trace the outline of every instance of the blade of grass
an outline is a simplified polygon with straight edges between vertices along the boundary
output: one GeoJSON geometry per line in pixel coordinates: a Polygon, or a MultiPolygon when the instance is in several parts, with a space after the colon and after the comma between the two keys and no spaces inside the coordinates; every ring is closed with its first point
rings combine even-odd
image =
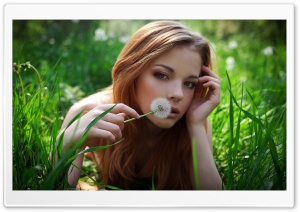
{"type": "MultiPolygon", "coordinates": [[[[270,137],[269,138],[269,142],[268,142],[272,160],[278,177],[278,181],[281,188],[282,184],[281,186],[284,177],[283,176],[283,171],[281,168],[280,164],[277,150],[275,142],[271,134],[274,130],[278,128],[277,126],[282,124],[283,119],[282,121],[285,111],[284,109],[282,112],[278,111],[273,118],[269,125],[268,131],[266,136],[270,137]]],[[[284,144],[287,141],[283,141],[284,144]]]]}
{"type": "Polygon", "coordinates": [[[241,107],[237,102],[237,101],[233,95],[231,90],[229,90],[230,93],[234,102],[243,113],[249,118],[253,121],[254,121],[259,124],[259,125],[265,129],[265,127],[263,123],[262,123],[260,119],[259,119],[255,116],[250,113],[242,108],[241,107]]]}
{"type": "Polygon", "coordinates": [[[152,177],[151,190],[156,190],[155,187],[154,177],[155,173],[155,167],[153,168],[152,177]]]}
{"type": "MultiPolygon", "coordinates": [[[[91,127],[94,125],[102,118],[112,110],[117,104],[114,105],[110,108],[102,113],[98,116],[90,123],[89,124],[85,129],[79,140],[78,140],[72,149],[75,149],[76,151],[80,148],[87,137],[88,135],[88,133],[91,127]]],[[[73,155],[76,153],[74,152],[72,155],[73,155]]]]}
{"type": "Polygon", "coordinates": [[[117,144],[124,140],[125,139],[122,139],[112,144],[102,146],[92,147],[84,150],[76,154],[69,159],[66,163],[67,164],[73,161],[77,157],[81,154],[84,154],[85,153],[98,151],[108,148],[117,144]]]}
{"type": "MultiPolygon", "coordinates": [[[[84,141],[88,134],[87,134],[91,127],[104,116],[112,110],[116,105],[116,104],[110,108],[102,113],[98,116],[85,128],[84,132],[79,140],[71,149],[67,149],[63,156],[59,158],[58,157],[58,161],[53,169],[48,176],[48,177],[45,181],[44,186],[41,188],[46,190],[54,188],[54,184],[61,174],[65,175],[65,178],[72,161],[71,162],[70,158],[74,158],[74,154],[75,155],[77,150],[81,147],[84,141]]],[[[79,118],[81,113],[80,112],[76,118],[79,118]]],[[[71,122],[76,120],[74,117],[71,121],[71,122]]],[[[68,126],[72,125],[69,122],[67,126],[68,126]]],[[[61,136],[59,140],[63,138],[61,136]]]]}
{"type": "Polygon", "coordinates": [[[80,173],[82,173],[86,176],[102,189],[107,188],[114,190],[123,190],[117,187],[101,183],[98,182],[94,179],[87,174],[89,173],[87,173],[74,164],[72,162],[72,166],[76,168],[82,172],[80,173]]]}
{"type": "MultiPolygon", "coordinates": [[[[256,111],[258,111],[258,107],[255,102],[253,97],[246,87],[246,91],[251,100],[252,106],[252,110],[254,115],[256,111]]],[[[259,143],[259,137],[257,136],[255,136],[254,142],[251,142],[250,144],[250,148],[255,149],[255,148],[259,143]]],[[[254,130],[255,135],[258,135],[258,128],[256,124],[251,124],[251,130],[254,130]]],[[[259,116],[259,112],[258,114],[258,118],[261,119],[260,114],[259,116]]],[[[253,140],[252,138],[251,141],[253,140]]]]}
{"type": "Polygon", "coordinates": [[[63,140],[66,129],[69,129],[67,128],[71,126],[69,125],[71,125],[78,119],[82,116],[83,110],[77,114],[67,125],[65,129],[63,131],[59,137],[57,145],[58,149],[58,153],[61,154],[62,152],[62,148],[63,140]]]}
{"type": "Polygon", "coordinates": [[[200,188],[198,175],[197,160],[196,143],[197,145],[196,140],[197,139],[193,139],[192,142],[192,155],[193,163],[194,177],[196,186],[196,190],[199,190],[200,188]]]}
{"type": "MultiPolygon", "coordinates": [[[[233,165],[235,166],[235,162],[237,158],[237,154],[239,147],[240,134],[241,122],[241,109],[239,112],[238,119],[237,123],[235,136],[234,138],[234,142],[233,159],[233,163],[234,161],[233,165]]],[[[243,100],[243,87],[242,85],[242,91],[241,106],[242,108],[243,100]]]]}
{"type": "Polygon", "coordinates": [[[227,185],[228,189],[232,189],[234,177],[233,172],[233,166],[232,151],[232,147],[234,140],[234,130],[233,132],[234,126],[234,116],[233,99],[233,95],[231,91],[231,83],[230,78],[227,71],[226,70],[226,74],[228,81],[229,85],[230,97],[229,118],[230,124],[230,137],[228,145],[228,154],[227,158],[228,168],[227,185]]]}

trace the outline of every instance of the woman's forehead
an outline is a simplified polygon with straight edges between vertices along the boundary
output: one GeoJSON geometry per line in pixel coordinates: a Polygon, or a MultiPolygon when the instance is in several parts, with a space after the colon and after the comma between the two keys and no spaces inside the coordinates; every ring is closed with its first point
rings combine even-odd
{"type": "Polygon", "coordinates": [[[193,48],[192,48],[188,46],[178,46],[180,47],[173,48],[158,57],[150,63],[152,67],[153,66],[159,64],[167,65],[171,67],[174,66],[180,67],[185,66],[192,67],[197,70],[201,70],[202,63],[202,59],[200,53],[193,48]]]}

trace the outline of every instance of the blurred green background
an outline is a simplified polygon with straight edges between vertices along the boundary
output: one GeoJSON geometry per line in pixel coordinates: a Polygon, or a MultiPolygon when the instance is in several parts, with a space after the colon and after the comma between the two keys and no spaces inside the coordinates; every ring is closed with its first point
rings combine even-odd
{"type": "MultiPolygon", "coordinates": [[[[111,69],[120,51],[125,43],[138,28],[151,21],[147,20],[108,20],[94,21],[64,20],[60,21],[44,20],[13,21],[13,61],[19,63],[30,61],[43,76],[49,74],[59,78],[61,87],[66,89],[65,95],[66,101],[61,107],[64,112],[69,106],[68,102],[73,103],[81,97],[95,92],[111,83],[111,69]]],[[[249,20],[241,21],[217,20],[180,20],[192,30],[201,34],[211,41],[217,56],[215,69],[225,82],[225,70],[231,71],[230,75],[246,85],[250,89],[254,88],[256,91],[258,86],[262,89],[285,87],[286,72],[285,68],[286,51],[286,25],[285,21],[249,20]]],[[[26,84],[32,81],[32,73],[28,72],[23,78],[26,84]]],[[[283,97],[279,103],[277,98],[268,100],[275,104],[285,102],[283,97]]],[[[47,83],[51,84],[54,77],[50,78],[47,83]]],[[[269,97],[263,98],[263,92],[262,101],[269,97]]]]}
{"type": "MultiPolygon", "coordinates": [[[[221,80],[221,103],[214,111],[210,118],[212,122],[215,158],[220,174],[228,189],[285,189],[286,183],[286,121],[285,117],[286,91],[286,21],[280,20],[177,20],[196,32],[201,34],[210,41],[215,52],[214,67],[221,80]]],[[[46,140],[51,138],[49,131],[56,117],[60,117],[60,123],[70,106],[80,99],[105,87],[111,83],[111,70],[118,55],[128,39],[139,28],[152,20],[14,20],[13,25],[13,61],[17,64],[28,62],[36,68],[42,80],[43,91],[49,98],[43,108],[43,122],[41,130],[46,129],[41,133],[46,140]]],[[[29,98],[39,87],[38,78],[34,70],[25,68],[21,75],[26,97],[21,98],[29,98]]],[[[19,75],[14,75],[13,80],[14,88],[18,87],[19,75]]],[[[14,93],[14,99],[20,94],[20,90],[14,93]]],[[[86,171],[93,172],[88,167],[86,171]]]]}

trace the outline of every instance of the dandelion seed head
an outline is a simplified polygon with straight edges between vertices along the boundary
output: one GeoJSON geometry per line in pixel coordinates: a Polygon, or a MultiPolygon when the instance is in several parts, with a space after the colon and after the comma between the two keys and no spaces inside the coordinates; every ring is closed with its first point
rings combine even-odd
{"type": "Polygon", "coordinates": [[[275,52],[274,51],[273,47],[269,46],[264,49],[263,50],[263,54],[267,56],[270,55],[271,55],[275,52]]]}
{"type": "Polygon", "coordinates": [[[165,98],[160,97],[153,100],[150,106],[151,111],[154,112],[154,116],[158,118],[164,119],[168,117],[171,112],[171,106],[169,102],[166,98],[165,98]]]}
{"type": "Polygon", "coordinates": [[[234,69],[235,63],[235,59],[233,57],[230,57],[226,58],[226,69],[230,71],[234,69]]]}

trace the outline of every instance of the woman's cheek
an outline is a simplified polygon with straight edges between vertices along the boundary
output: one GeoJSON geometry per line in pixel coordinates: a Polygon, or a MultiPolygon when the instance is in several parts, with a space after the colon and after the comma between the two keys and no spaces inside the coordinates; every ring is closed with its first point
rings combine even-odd
{"type": "Polygon", "coordinates": [[[192,101],[194,95],[194,91],[193,90],[189,92],[186,92],[185,97],[185,101],[184,105],[185,111],[186,112],[190,105],[192,101]]]}
{"type": "Polygon", "coordinates": [[[161,83],[157,82],[159,81],[148,75],[146,77],[140,78],[137,84],[137,94],[138,102],[139,106],[143,113],[146,113],[150,111],[150,105],[151,103],[155,98],[163,96],[163,91],[165,90],[161,83]]]}

